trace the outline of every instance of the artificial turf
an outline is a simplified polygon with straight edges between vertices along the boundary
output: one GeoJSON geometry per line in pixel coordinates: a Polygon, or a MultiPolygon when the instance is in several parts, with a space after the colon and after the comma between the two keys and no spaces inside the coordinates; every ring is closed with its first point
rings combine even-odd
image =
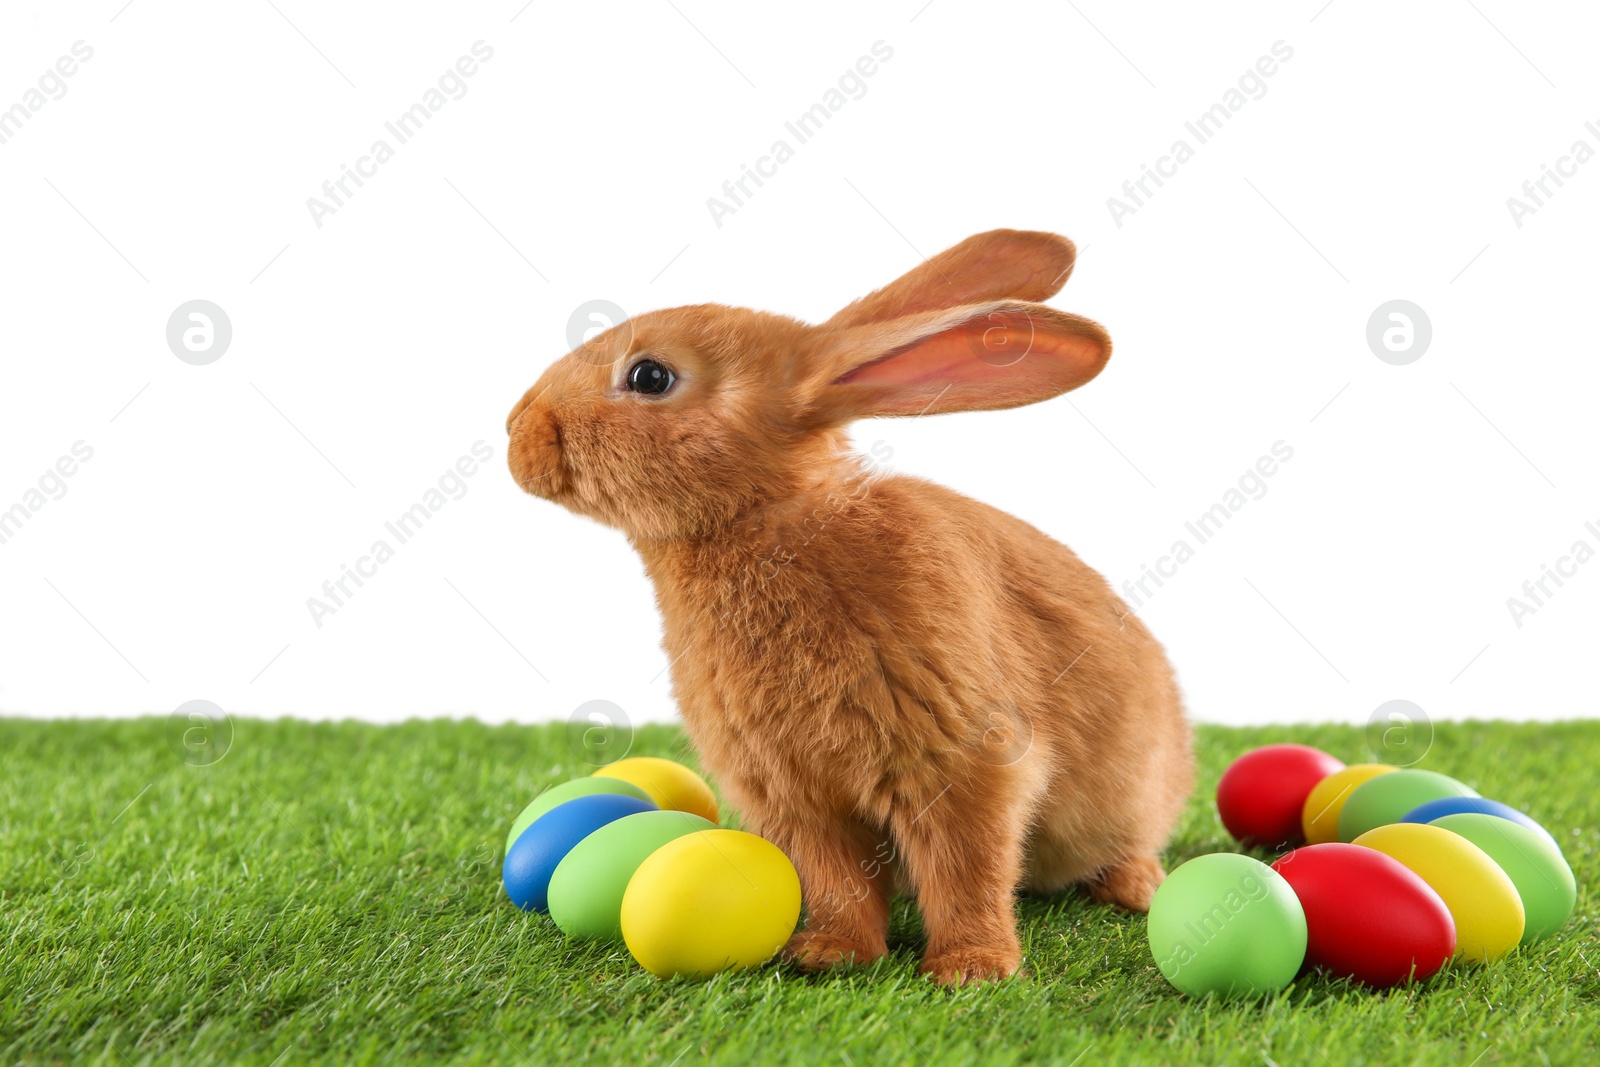
{"type": "MultiPolygon", "coordinates": [[[[1454,964],[1424,985],[1379,994],[1314,975],[1265,1000],[1220,1002],[1185,999],[1160,978],[1145,942],[1143,921],[1073,896],[1018,902],[1028,978],[947,991],[917,975],[918,922],[911,907],[896,907],[892,957],[870,967],[813,978],[776,964],[703,982],[655,980],[621,947],[566,942],[548,919],[512,909],[498,884],[504,833],[518,810],[543,787],[586,772],[563,727],[489,726],[469,721],[418,721],[396,726],[239,720],[225,759],[197,767],[166,719],[118,721],[0,721],[0,1062],[466,1062],[546,1064],[871,1063],[1432,1064],[1594,1063],[1600,1040],[1600,946],[1595,909],[1600,723],[1440,725],[1423,766],[1450,774],[1535,816],[1560,839],[1580,882],[1579,911],[1561,934],[1489,967],[1454,964]]],[[[1316,744],[1351,762],[1370,757],[1360,730],[1332,727],[1199,730],[1200,780],[1168,862],[1232,848],[1209,800],[1229,758],[1274,739],[1316,744]]],[[[675,729],[653,726],[635,736],[632,752],[690,760],[675,729]]]]}

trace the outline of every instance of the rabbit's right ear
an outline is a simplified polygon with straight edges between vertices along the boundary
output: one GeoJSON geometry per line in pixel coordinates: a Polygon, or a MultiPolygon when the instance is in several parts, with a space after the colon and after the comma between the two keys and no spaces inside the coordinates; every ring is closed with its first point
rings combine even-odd
{"type": "Polygon", "coordinates": [[[894,282],[848,305],[822,325],[826,328],[848,328],[884,322],[923,312],[1006,299],[1039,302],[1055,294],[1066,281],[1075,264],[1076,248],[1066,237],[1046,232],[1002,229],[978,234],[930,258],[894,282]]]}
{"type": "Polygon", "coordinates": [[[845,330],[817,329],[817,348],[809,355],[798,403],[802,423],[814,427],[835,426],[858,418],[908,416],[955,411],[998,410],[1042,401],[1081,386],[1101,372],[1110,356],[1111,342],[1103,327],[1093,321],[1030,302],[1003,300],[928,312],[845,330]]]}

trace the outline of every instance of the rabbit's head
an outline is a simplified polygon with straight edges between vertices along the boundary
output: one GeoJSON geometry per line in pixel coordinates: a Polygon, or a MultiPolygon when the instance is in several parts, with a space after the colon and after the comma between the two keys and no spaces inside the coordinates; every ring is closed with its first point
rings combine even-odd
{"type": "Polygon", "coordinates": [[[757,505],[789,498],[815,484],[847,454],[845,427],[852,419],[1014,407],[1054,397],[1093,379],[1110,357],[1110,340],[1099,324],[1037,304],[1057,291],[1071,271],[1076,252],[1071,242],[1054,234],[1003,230],[973,236],[815,326],[778,315],[712,304],[653,311],[610,328],[555,362],[516,405],[508,418],[510,467],[520,487],[643,539],[706,534],[757,505]]]}

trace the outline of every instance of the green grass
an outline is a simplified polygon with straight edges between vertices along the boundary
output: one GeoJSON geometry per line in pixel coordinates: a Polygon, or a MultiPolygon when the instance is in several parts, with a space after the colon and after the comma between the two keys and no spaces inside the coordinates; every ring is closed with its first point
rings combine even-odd
{"type": "MultiPolygon", "coordinates": [[[[504,832],[519,808],[543,787],[584,772],[561,729],[431,721],[394,726],[241,721],[227,757],[209,767],[186,766],[164,720],[45,722],[0,720],[0,1062],[390,1062],[401,1060],[546,1064],[621,1063],[1025,1063],[1471,1064],[1592,1062],[1600,1039],[1600,948],[1595,911],[1600,724],[1446,724],[1422,766],[1452,774],[1536,816],[1560,838],[1581,884],[1578,914],[1560,936],[1489,967],[1451,966],[1424,986],[1380,994],[1314,976],[1265,1001],[1219,1003],[1182,998],[1159,977],[1144,941],[1144,921],[1070,897],[1018,903],[1031,978],[952,992],[917,976],[918,928],[913,910],[896,909],[893,958],[854,972],[809,978],[779,965],[702,982],[654,980],[620,948],[568,944],[548,920],[511,909],[497,882],[504,832]]],[[[1319,726],[1289,730],[1200,730],[1201,780],[1169,861],[1230,848],[1209,800],[1226,761],[1252,745],[1285,738],[1318,745],[1354,762],[1367,753],[1359,730],[1319,726]]],[[[684,756],[675,730],[641,730],[632,753],[684,756]]]]}

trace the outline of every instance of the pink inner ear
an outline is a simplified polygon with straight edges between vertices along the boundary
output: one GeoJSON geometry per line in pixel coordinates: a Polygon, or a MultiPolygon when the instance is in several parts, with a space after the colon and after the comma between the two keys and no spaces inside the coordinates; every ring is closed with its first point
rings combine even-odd
{"type": "Polygon", "coordinates": [[[872,413],[889,415],[921,411],[938,396],[941,410],[1009,407],[1042,400],[1074,388],[1093,377],[1104,363],[1105,351],[1098,339],[1071,333],[1020,314],[994,313],[893,351],[857,367],[835,380],[835,385],[869,387],[874,401],[864,406],[872,413]]]}

